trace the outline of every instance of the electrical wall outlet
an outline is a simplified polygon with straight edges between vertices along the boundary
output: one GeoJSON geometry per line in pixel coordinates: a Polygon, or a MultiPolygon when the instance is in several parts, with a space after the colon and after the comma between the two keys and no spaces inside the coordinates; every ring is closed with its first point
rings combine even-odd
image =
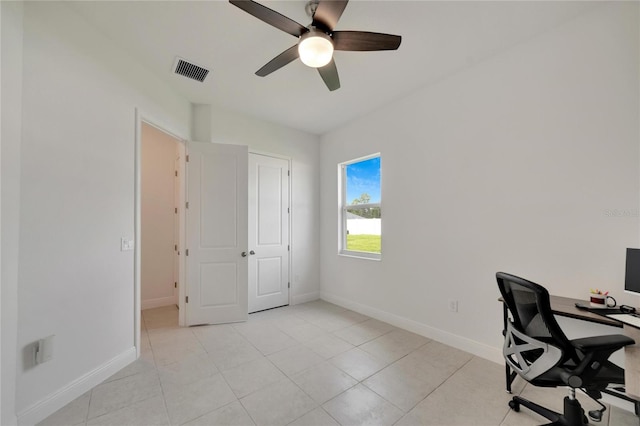
{"type": "Polygon", "coordinates": [[[135,241],[124,238],[121,238],[121,251],[129,251],[134,249],[134,242],[135,241]]]}
{"type": "Polygon", "coordinates": [[[448,303],[450,313],[451,312],[458,312],[458,301],[453,299],[450,299],[448,303]]]}

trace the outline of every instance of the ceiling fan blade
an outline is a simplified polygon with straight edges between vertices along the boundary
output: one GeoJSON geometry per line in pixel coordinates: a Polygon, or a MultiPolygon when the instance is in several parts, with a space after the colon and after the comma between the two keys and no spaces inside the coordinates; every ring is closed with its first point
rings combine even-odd
{"type": "Polygon", "coordinates": [[[348,0],[319,0],[317,8],[313,16],[313,21],[312,25],[318,27],[322,27],[327,30],[333,30],[347,5],[348,0]]]}
{"type": "Polygon", "coordinates": [[[333,58],[328,64],[323,67],[318,68],[319,73],[326,85],[331,92],[340,88],[340,84],[339,77],[336,65],[333,58]]]}
{"type": "Polygon", "coordinates": [[[259,19],[277,28],[294,36],[298,37],[310,30],[297,22],[283,15],[252,0],[229,0],[230,3],[259,19]]]}
{"type": "Polygon", "coordinates": [[[298,50],[298,45],[296,44],[283,52],[274,58],[257,71],[255,74],[259,76],[264,77],[288,64],[299,57],[298,50]]]}
{"type": "Polygon", "coordinates": [[[335,50],[348,51],[368,51],[391,50],[396,50],[400,45],[402,37],[397,35],[359,31],[335,31],[332,35],[335,50]]]}

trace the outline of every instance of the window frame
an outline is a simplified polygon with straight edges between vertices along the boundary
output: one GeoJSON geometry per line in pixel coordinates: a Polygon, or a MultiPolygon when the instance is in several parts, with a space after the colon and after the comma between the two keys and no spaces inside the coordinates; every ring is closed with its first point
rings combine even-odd
{"type": "Polygon", "coordinates": [[[359,258],[373,260],[381,260],[382,256],[382,232],[381,235],[381,244],[380,253],[366,252],[351,250],[347,250],[347,209],[351,209],[364,210],[368,208],[380,208],[380,216],[382,216],[382,168],[381,153],[376,153],[344,162],[338,164],[338,182],[339,196],[338,198],[339,204],[338,208],[339,212],[339,239],[338,254],[342,256],[359,258]],[[348,204],[347,195],[347,182],[346,169],[349,165],[369,160],[375,158],[380,158],[380,203],[355,204],[348,204]]]}

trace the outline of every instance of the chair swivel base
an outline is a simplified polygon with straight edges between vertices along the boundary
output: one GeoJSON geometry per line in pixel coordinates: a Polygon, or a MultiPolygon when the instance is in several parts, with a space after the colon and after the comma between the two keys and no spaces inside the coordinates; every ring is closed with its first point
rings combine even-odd
{"type": "Polygon", "coordinates": [[[524,406],[534,412],[542,416],[552,422],[543,426],[584,426],[588,425],[588,420],[585,415],[582,407],[577,399],[570,399],[568,396],[564,398],[564,414],[558,413],[518,396],[514,396],[509,403],[509,407],[517,413],[520,409],[520,405],[524,406]]]}

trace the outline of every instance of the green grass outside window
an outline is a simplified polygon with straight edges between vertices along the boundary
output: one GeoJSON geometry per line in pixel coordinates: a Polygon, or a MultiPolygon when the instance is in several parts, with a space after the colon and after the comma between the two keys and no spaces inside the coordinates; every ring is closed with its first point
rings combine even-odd
{"type": "Polygon", "coordinates": [[[347,237],[347,250],[352,251],[366,252],[373,253],[381,253],[381,235],[352,235],[348,234],[347,237]]]}

